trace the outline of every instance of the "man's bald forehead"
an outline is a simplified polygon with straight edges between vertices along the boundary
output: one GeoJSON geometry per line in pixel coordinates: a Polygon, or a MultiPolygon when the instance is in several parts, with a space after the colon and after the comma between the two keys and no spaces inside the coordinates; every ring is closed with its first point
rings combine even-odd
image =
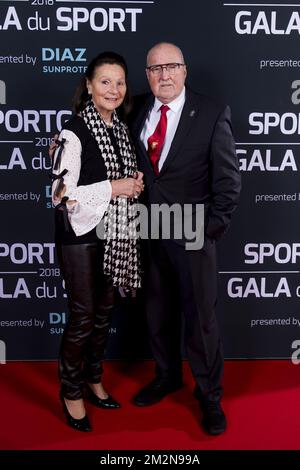
{"type": "Polygon", "coordinates": [[[167,51],[171,51],[176,53],[178,56],[178,60],[180,60],[182,64],[183,62],[184,64],[184,59],[183,54],[180,48],[174,44],[166,42],[162,42],[155,45],[148,51],[147,58],[147,65],[151,65],[149,62],[150,57],[157,52],[167,51]]]}

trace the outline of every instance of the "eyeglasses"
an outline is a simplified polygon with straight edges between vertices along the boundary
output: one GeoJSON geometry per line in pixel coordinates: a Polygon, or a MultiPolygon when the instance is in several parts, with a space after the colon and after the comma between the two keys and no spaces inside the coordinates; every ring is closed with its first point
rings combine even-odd
{"type": "Polygon", "coordinates": [[[181,66],[185,66],[185,64],[181,63],[169,63],[167,64],[163,64],[148,66],[147,65],[146,70],[148,70],[155,75],[159,75],[162,74],[164,69],[172,75],[173,75],[178,71],[181,66]]]}

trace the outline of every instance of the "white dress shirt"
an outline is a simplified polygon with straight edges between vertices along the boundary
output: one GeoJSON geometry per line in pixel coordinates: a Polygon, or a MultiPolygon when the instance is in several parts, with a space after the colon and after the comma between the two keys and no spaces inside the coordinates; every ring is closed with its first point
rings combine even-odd
{"type": "MultiPolygon", "coordinates": [[[[107,180],[96,183],[78,186],[78,182],[80,174],[81,164],[81,154],[82,148],[80,140],[72,131],[64,129],[60,134],[59,139],[66,138],[61,161],[61,171],[67,168],[68,172],[64,177],[64,183],[66,186],[66,191],[65,196],[76,202],[73,204],[67,202],[68,216],[71,225],[74,231],[77,236],[82,235],[87,233],[97,226],[107,209],[111,199],[112,189],[111,183],[107,180]]],[[[52,187],[52,201],[55,206],[61,201],[54,198],[54,192],[58,180],[54,180],[52,187]]],[[[54,171],[57,175],[60,171],[54,171]]],[[[58,152],[58,148],[55,157],[56,159],[58,152]]]]}
{"type": "MultiPolygon", "coordinates": [[[[171,146],[181,115],[185,100],[185,89],[184,87],[179,96],[171,102],[166,105],[170,108],[167,112],[167,128],[166,135],[164,143],[158,165],[159,171],[160,171],[167,156],[171,146]]],[[[140,138],[144,145],[147,151],[148,149],[148,139],[154,132],[159,121],[161,114],[160,108],[164,103],[160,102],[156,97],[154,103],[154,104],[147,117],[144,126],[140,135],[140,138]]]]}

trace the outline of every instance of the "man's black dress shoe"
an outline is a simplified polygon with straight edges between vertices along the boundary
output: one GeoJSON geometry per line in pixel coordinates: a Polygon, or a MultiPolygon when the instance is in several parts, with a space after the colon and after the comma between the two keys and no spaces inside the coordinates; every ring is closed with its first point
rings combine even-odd
{"type": "Polygon", "coordinates": [[[77,418],[72,417],[68,410],[63,396],[60,393],[60,399],[62,403],[63,409],[63,411],[66,417],[67,423],[69,426],[76,430],[83,432],[89,432],[93,431],[91,426],[87,415],[80,419],[75,419],[77,418]]]}
{"type": "Polygon", "coordinates": [[[226,421],[226,417],[219,401],[208,401],[200,404],[202,411],[203,415],[201,424],[203,428],[208,434],[213,435],[218,435],[225,432],[227,423],[226,421]]]}
{"type": "Polygon", "coordinates": [[[109,409],[115,409],[120,408],[121,405],[110,395],[105,399],[100,398],[93,392],[89,386],[86,387],[87,391],[87,400],[94,405],[100,408],[109,409]]]}
{"type": "Polygon", "coordinates": [[[134,398],[134,404],[138,406],[148,406],[157,403],[163,399],[167,395],[170,393],[180,389],[183,385],[181,380],[173,381],[166,379],[156,378],[139,391],[137,395],[134,398]]]}

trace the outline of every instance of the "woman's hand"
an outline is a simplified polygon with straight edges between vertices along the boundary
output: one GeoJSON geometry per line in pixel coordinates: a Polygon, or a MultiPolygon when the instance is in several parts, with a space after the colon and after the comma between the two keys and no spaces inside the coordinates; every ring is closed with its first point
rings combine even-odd
{"type": "Polygon", "coordinates": [[[57,147],[57,143],[56,142],[59,136],[58,134],[55,134],[53,138],[53,141],[49,147],[48,152],[50,159],[52,160],[54,156],[54,153],[57,147]]]}
{"type": "Polygon", "coordinates": [[[136,171],[135,176],[134,174],[135,179],[142,181],[143,180],[143,176],[144,176],[142,172],[138,171],[136,171]]]}
{"type": "Polygon", "coordinates": [[[144,189],[144,185],[142,180],[143,176],[143,173],[137,171],[138,175],[137,178],[125,178],[111,181],[112,191],[112,199],[118,196],[128,197],[132,198],[134,197],[138,197],[144,189]]]}
{"type": "Polygon", "coordinates": [[[66,185],[64,184],[62,184],[58,192],[58,189],[60,182],[56,182],[57,187],[56,188],[54,191],[53,196],[53,200],[55,203],[56,204],[60,203],[66,192],[66,185]]]}

